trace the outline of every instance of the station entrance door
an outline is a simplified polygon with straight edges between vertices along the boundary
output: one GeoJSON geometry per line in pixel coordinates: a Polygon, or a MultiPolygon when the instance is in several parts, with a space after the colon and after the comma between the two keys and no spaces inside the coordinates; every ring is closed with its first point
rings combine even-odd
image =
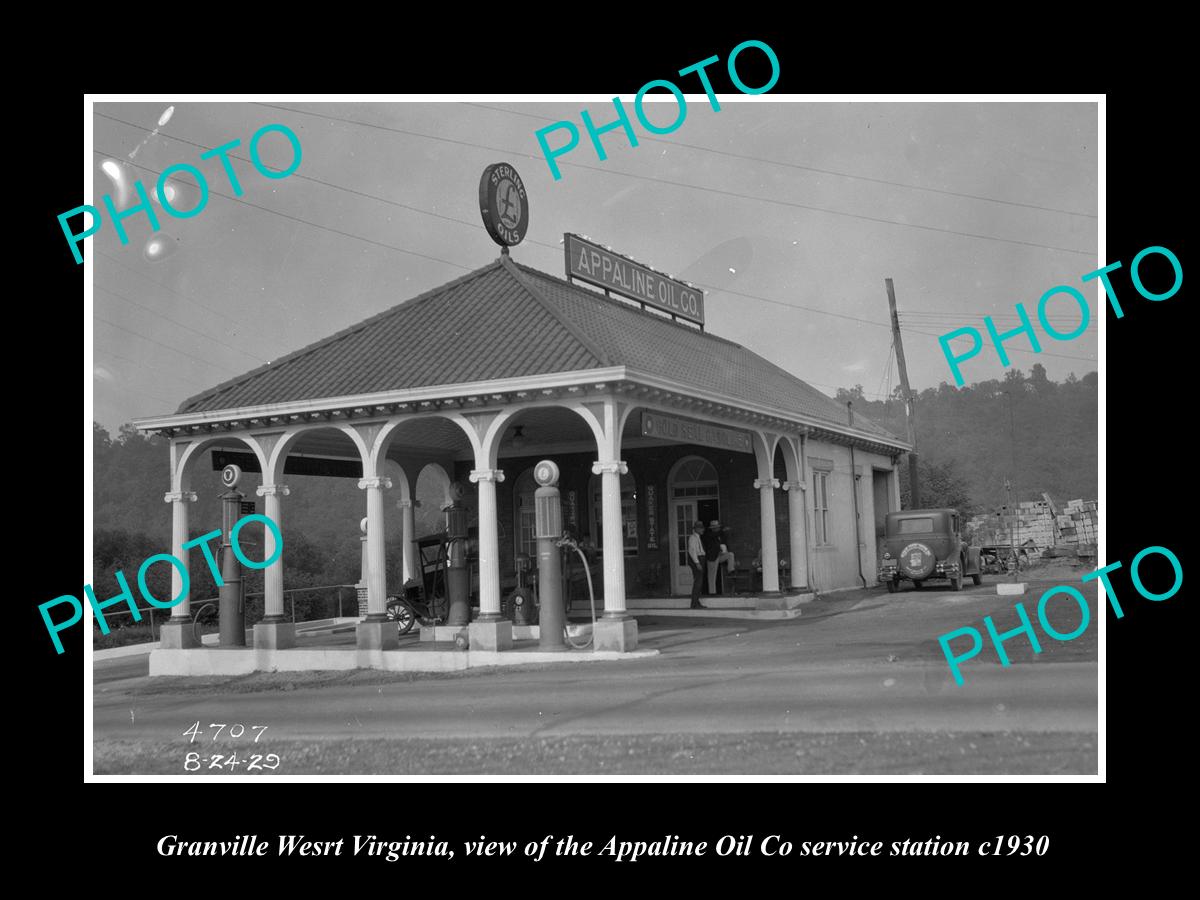
{"type": "Polygon", "coordinates": [[[673,467],[668,486],[670,502],[671,544],[673,551],[671,571],[671,589],[675,595],[690,595],[692,584],[692,573],[687,561],[687,542],[696,519],[706,523],[719,518],[718,476],[714,467],[701,457],[691,456],[681,460],[673,467]]]}

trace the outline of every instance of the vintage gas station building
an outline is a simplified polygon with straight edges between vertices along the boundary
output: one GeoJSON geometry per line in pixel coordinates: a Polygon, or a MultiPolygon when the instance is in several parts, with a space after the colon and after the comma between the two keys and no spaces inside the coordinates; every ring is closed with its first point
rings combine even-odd
{"type": "MultiPolygon", "coordinates": [[[[790,594],[874,584],[877,521],[900,505],[896,463],[908,445],[763,358],[698,326],[514,262],[505,250],[495,262],[184,402],[175,414],[139,421],[139,428],[170,437],[173,554],[186,562],[192,474],[210,452],[239,454],[244,466],[261,472],[266,515],[282,525],[292,504],[306,501],[287,487],[287,473],[311,471],[314,460],[340,464],[366,495],[368,616],[358,624],[358,648],[384,651],[397,646],[396,625],[385,618],[385,600],[416,567],[412,505],[418,473],[431,464],[467,486],[466,497],[478,535],[479,612],[470,626],[471,647],[500,651],[512,647],[511,624],[501,617],[502,584],[510,584],[517,554],[534,551],[531,466],[542,457],[558,462],[565,526],[603,550],[602,615],[595,630],[596,649],[627,651],[637,646],[636,601],[650,590],[687,596],[692,579],[683,554],[693,521],[718,518],[728,527],[740,567],[762,560],[761,595],[766,606],[790,594]],[[398,527],[403,535],[404,559],[385,559],[385,534],[398,527]]],[[[294,625],[284,620],[282,558],[265,570],[265,619],[254,628],[255,648],[277,650],[295,645],[294,625]]],[[[181,601],[164,631],[163,648],[192,648],[189,601],[181,601]]]]}

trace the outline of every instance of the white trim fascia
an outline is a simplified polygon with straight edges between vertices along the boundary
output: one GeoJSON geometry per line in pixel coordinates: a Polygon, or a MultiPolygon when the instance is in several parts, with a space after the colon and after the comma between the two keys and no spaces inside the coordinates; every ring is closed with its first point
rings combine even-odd
{"type": "MultiPolygon", "coordinates": [[[[176,415],[136,419],[132,422],[139,430],[148,431],[230,421],[328,411],[349,407],[367,407],[400,403],[411,403],[450,397],[510,393],[610,382],[628,381],[667,392],[769,416],[811,428],[816,428],[907,451],[912,449],[907,443],[823,420],[808,418],[724,394],[690,387],[683,391],[677,382],[624,366],[601,368],[488,381],[438,385],[421,388],[277,403],[176,415]]],[[[485,402],[480,409],[489,407],[485,402]]]]}
{"type": "Polygon", "coordinates": [[[906,451],[911,450],[911,446],[898,439],[889,439],[876,434],[822,420],[806,418],[791,412],[785,412],[741,399],[692,387],[682,390],[678,383],[633,369],[627,369],[627,379],[675,394],[679,394],[705,401],[714,402],[789,421],[801,425],[833,432],[906,451]]]}
{"type": "Polygon", "coordinates": [[[599,369],[590,369],[480,382],[450,384],[411,389],[278,403],[175,415],[134,419],[133,425],[143,431],[228,421],[326,411],[348,407],[364,407],[438,399],[454,396],[486,395],[496,393],[510,393],[626,380],[626,368],[618,366],[599,369]]]}

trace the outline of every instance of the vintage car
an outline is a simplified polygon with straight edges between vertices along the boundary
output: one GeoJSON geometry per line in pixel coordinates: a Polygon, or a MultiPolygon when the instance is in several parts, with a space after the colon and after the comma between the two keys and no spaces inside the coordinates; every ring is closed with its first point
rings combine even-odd
{"type": "Polygon", "coordinates": [[[877,580],[886,584],[889,592],[897,592],[902,578],[910,579],[916,588],[920,588],[923,582],[932,578],[948,578],[953,591],[961,590],[965,576],[970,576],[975,586],[981,583],[980,549],[969,546],[961,537],[959,513],[953,509],[925,509],[888,513],[885,522],[885,533],[877,580]]]}

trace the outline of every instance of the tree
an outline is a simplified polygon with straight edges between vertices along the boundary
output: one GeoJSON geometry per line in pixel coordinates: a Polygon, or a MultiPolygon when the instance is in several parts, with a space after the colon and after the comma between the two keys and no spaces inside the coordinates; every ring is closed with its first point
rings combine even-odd
{"type": "MultiPolygon", "coordinates": [[[[922,460],[932,463],[952,462],[956,467],[955,475],[965,483],[970,501],[984,508],[1009,502],[1004,482],[1014,474],[1021,499],[1038,499],[1043,491],[1061,499],[1097,497],[1098,378],[1094,372],[1058,383],[1045,378],[1044,368],[1035,365],[1028,377],[1014,370],[961,388],[945,383],[922,390],[916,398],[916,442],[922,460]]],[[[855,400],[855,413],[899,436],[907,434],[901,390],[897,388],[886,402],[855,400]]],[[[844,389],[838,399],[854,396],[852,389],[844,389]]],[[[922,504],[931,504],[923,491],[922,504]]]]}
{"type": "MultiPolygon", "coordinates": [[[[932,462],[920,457],[918,464],[918,477],[921,483],[921,508],[954,508],[965,518],[974,511],[975,506],[972,502],[968,483],[959,472],[957,464],[953,461],[932,462]]],[[[908,466],[900,466],[901,507],[907,510],[911,505],[911,487],[908,466]]]]}
{"type": "MultiPolygon", "coordinates": [[[[161,551],[147,535],[118,529],[96,529],[93,536],[93,574],[92,589],[97,601],[102,602],[122,594],[123,590],[116,576],[118,571],[122,574],[134,604],[142,610],[140,614],[143,621],[148,617],[147,607],[151,606],[139,590],[138,571],[145,560],[161,551]]],[[[147,591],[160,602],[169,602],[172,598],[172,566],[165,562],[158,562],[147,569],[145,576],[147,591]]],[[[118,603],[104,610],[105,621],[110,630],[136,624],[126,603],[118,603]]],[[[159,619],[170,613],[163,611],[156,614],[159,619]]],[[[99,629],[99,617],[94,621],[99,629]]]]}

